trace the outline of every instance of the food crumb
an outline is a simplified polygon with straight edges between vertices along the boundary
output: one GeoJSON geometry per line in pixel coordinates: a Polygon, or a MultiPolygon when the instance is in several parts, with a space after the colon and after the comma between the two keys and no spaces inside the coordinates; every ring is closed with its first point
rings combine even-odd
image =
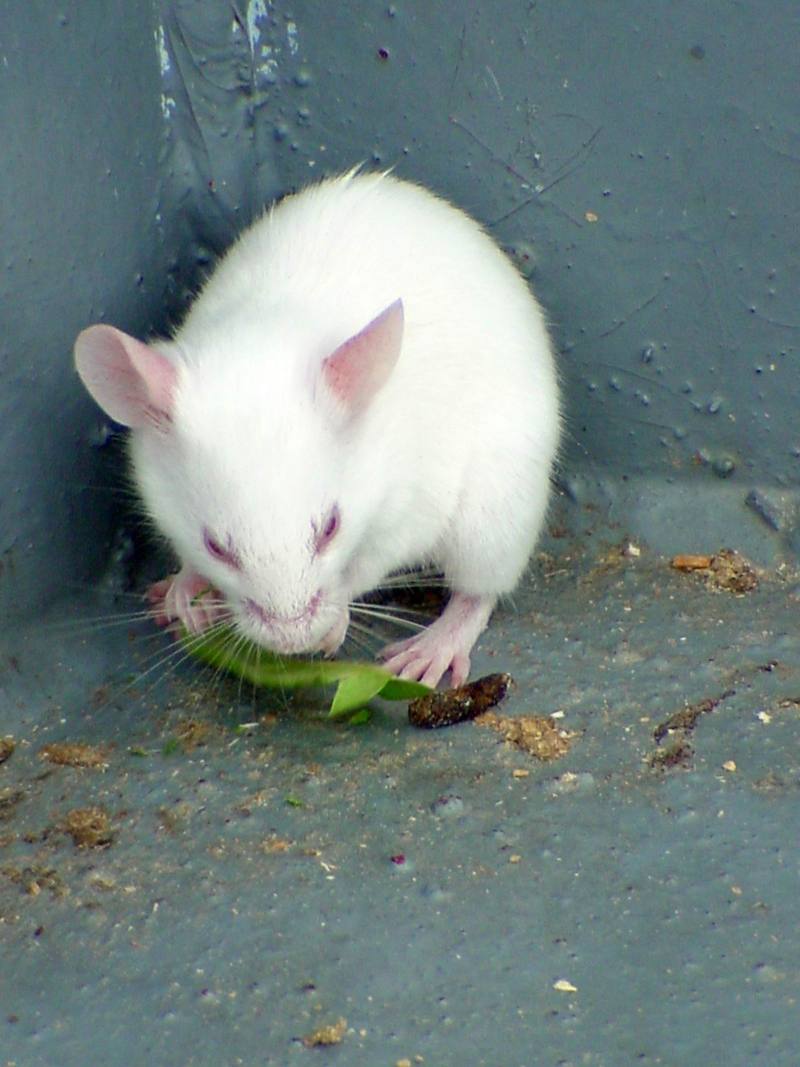
{"type": "Polygon", "coordinates": [[[698,573],[711,588],[731,592],[737,595],[743,595],[754,590],[758,585],[758,576],[755,568],[746,558],[736,551],[728,548],[724,548],[711,555],[680,554],[672,557],[670,564],[672,568],[687,573],[698,573]]]}
{"type": "Polygon", "coordinates": [[[728,760],[722,763],[723,769],[728,772],[734,772],[737,770],[737,766],[734,760],[728,760]]]}
{"type": "Polygon", "coordinates": [[[506,742],[514,745],[538,759],[545,761],[555,760],[568,752],[576,735],[558,728],[548,716],[526,715],[512,717],[500,716],[493,712],[486,712],[475,719],[476,725],[489,727],[501,734],[506,742]]]}
{"type": "Polygon", "coordinates": [[[565,979],[560,979],[554,982],[553,987],[556,990],[560,992],[577,992],[577,987],[565,979]]]}
{"type": "Polygon", "coordinates": [[[710,568],[713,557],[709,555],[691,554],[680,554],[672,557],[671,564],[672,568],[683,572],[688,572],[700,570],[706,570],[710,568]]]}
{"type": "Polygon", "coordinates": [[[336,1023],[323,1026],[318,1028],[302,1038],[303,1045],[308,1048],[330,1046],[341,1043],[347,1028],[347,1020],[341,1017],[336,1023]]]}
{"type": "Polygon", "coordinates": [[[16,747],[16,742],[9,736],[0,739],[0,764],[6,762],[12,755],[16,747]]]}

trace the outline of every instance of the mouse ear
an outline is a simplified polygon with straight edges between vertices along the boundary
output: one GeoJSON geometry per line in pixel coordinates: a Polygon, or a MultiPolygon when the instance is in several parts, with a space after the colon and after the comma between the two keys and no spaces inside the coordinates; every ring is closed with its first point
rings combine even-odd
{"type": "Polygon", "coordinates": [[[322,364],[322,376],[328,390],[339,406],[351,416],[365,409],[373,397],[389,378],[400,354],[403,333],[404,313],[402,300],[398,298],[360,331],[342,343],[322,364]]]}
{"type": "Polygon", "coordinates": [[[124,425],[135,428],[156,422],[169,421],[177,378],[176,368],[162,353],[110,326],[94,325],[83,331],[75,342],[75,362],[76,368],[87,390],[109,416],[124,425]]]}

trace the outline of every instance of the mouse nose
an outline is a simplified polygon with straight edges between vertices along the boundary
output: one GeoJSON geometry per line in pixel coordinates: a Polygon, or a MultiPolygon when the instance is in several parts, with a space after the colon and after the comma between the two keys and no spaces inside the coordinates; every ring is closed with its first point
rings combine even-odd
{"type": "Polygon", "coordinates": [[[308,602],[305,607],[299,614],[291,616],[283,616],[269,610],[257,601],[251,598],[245,598],[243,604],[245,611],[263,625],[268,626],[308,622],[316,616],[322,597],[322,593],[319,589],[308,602]]]}

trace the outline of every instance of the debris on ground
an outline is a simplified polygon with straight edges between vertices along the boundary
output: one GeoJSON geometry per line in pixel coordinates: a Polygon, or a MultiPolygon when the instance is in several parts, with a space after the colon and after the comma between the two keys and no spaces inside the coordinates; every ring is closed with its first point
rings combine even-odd
{"type": "Polygon", "coordinates": [[[434,729],[452,725],[474,719],[499,703],[506,695],[513,682],[510,674],[501,673],[488,675],[455,689],[431,692],[410,702],[408,708],[409,723],[419,728],[434,729]]]}
{"type": "Polygon", "coordinates": [[[686,573],[695,573],[701,576],[710,587],[740,595],[753,591],[758,585],[758,577],[756,569],[746,558],[736,551],[728,548],[723,548],[713,555],[691,554],[681,554],[672,557],[670,564],[673,569],[686,573]]]}
{"type": "Polygon", "coordinates": [[[504,740],[542,761],[550,761],[560,758],[568,752],[577,734],[566,731],[558,727],[550,717],[534,715],[508,716],[500,716],[493,712],[486,712],[476,719],[476,725],[489,727],[501,734],[504,740]]]}

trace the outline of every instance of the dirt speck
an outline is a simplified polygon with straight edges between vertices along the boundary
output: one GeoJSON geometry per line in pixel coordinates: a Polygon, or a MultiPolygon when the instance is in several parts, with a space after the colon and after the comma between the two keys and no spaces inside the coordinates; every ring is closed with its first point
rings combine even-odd
{"type": "Polygon", "coordinates": [[[637,543],[628,537],[621,542],[607,547],[597,558],[593,568],[593,575],[601,575],[615,572],[639,559],[642,555],[642,549],[637,543]]]}
{"type": "Polygon", "coordinates": [[[64,885],[60,877],[54,869],[41,866],[29,866],[24,868],[12,867],[3,868],[2,872],[13,884],[18,885],[23,892],[30,896],[37,896],[44,890],[48,890],[54,896],[60,897],[66,895],[68,890],[64,885]]]}
{"type": "Polygon", "coordinates": [[[261,842],[260,847],[261,851],[267,854],[275,854],[286,853],[292,848],[293,842],[289,839],[280,837],[276,834],[272,834],[261,842]]]}
{"type": "Polygon", "coordinates": [[[715,710],[719,704],[735,694],[735,690],[728,689],[716,697],[704,699],[688,705],[676,712],[654,729],[654,739],[658,744],[668,736],[681,732],[688,733],[694,729],[699,718],[715,710]]]}
{"type": "Polygon", "coordinates": [[[212,727],[209,723],[193,718],[187,718],[179,721],[173,731],[173,737],[184,752],[190,752],[208,742],[212,733],[212,727]]]}
{"type": "Polygon", "coordinates": [[[76,808],[68,812],[61,824],[61,828],[72,837],[74,844],[80,848],[104,848],[110,845],[114,836],[109,815],[102,808],[95,806],[84,808],[76,808]]]}
{"type": "Polygon", "coordinates": [[[546,716],[528,715],[510,717],[500,716],[493,712],[486,712],[476,719],[476,725],[492,728],[500,734],[506,742],[515,746],[542,761],[551,761],[566,755],[577,735],[563,730],[556,726],[552,719],[546,716]]]}
{"type": "Polygon", "coordinates": [[[102,769],[108,768],[108,753],[105,748],[77,742],[55,742],[45,745],[39,752],[39,758],[55,765],[102,769]]]}
{"type": "Polygon", "coordinates": [[[781,794],[796,793],[800,787],[800,780],[795,776],[791,778],[787,778],[778,774],[774,771],[770,770],[763,776],[754,781],[753,786],[754,790],[761,793],[781,794]]]}
{"type": "Polygon", "coordinates": [[[16,807],[24,798],[25,794],[21,788],[11,787],[0,789],[0,821],[8,820],[14,816],[16,807]]]}
{"type": "Polygon", "coordinates": [[[347,1027],[347,1022],[345,1018],[339,1018],[336,1023],[322,1026],[301,1038],[303,1045],[308,1048],[333,1046],[341,1043],[345,1035],[347,1027]]]}
{"type": "Polygon", "coordinates": [[[185,802],[178,802],[171,806],[163,806],[158,809],[159,822],[159,826],[168,833],[174,834],[179,832],[184,828],[190,817],[192,810],[190,805],[185,802]]]}
{"type": "Polygon", "coordinates": [[[653,768],[661,768],[686,767],[690,766],[693,755],[693,749],[685,735],[681,735],[669,744],[655,749],[647,758],[648,765],[653,768]]]}
{"type": "Polygon", "coordinates": [[[646,762],[653,768],[689,767],[694,753],[689,738],[701,717],[712,712],[724,701],[735,695],[736,690],[731,688],[724,691],[717,696],[700,700],[685,706],[656,726],[653,735],[658,747],[647,756],[646,762]]]}

